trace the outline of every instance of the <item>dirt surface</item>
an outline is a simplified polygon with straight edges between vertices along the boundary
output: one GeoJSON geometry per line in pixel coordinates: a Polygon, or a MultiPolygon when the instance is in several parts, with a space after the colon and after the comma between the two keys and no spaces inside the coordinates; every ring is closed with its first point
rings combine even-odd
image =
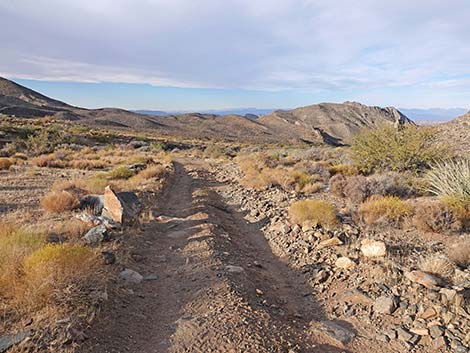
{"type": "Polygon", "coordinates": [[[87,332],[89,338],[79,351],[93,353],[122,352],[346,352],[338,342],[331,346],[312,326],[325,319],[301,273],[289,268],[284,261],[274,255],[260,230],[261,224],[247,222],[243,215],[227,205],[218,192],[225,185],[214,181],[201,165],[192,165],[176,163],[174,180],[164,192],[154,210],[155,220],[147,225],[142,235],[133,238],[131,246],[131,261],[127,266],[143,275],[145,280],[139,284],[122,288],[112,294],[99,319],[87,332]]]}

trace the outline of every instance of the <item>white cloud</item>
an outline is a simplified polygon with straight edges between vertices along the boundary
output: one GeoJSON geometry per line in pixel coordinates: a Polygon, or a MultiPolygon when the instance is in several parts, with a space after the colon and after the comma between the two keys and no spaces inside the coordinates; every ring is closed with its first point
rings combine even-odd
{"type": "Polygon", "coordinates": [[[336,0],[197,0],[82,0],[78,1],[50,0],[18,0],[0,3],[0,17],[3,27],[0,37],[2,43],[1,70],[5,75],[43,80],[125,82],[184,87],[238,88],[267,90],[298,89],[318,91],[327,90],[358,90],[382,88],[432,87],[438,89],[455,88],[467,84],[470,71],[470,49],[467,44],[470,33],[470,23],[467,19],[470,3],[465,0],[418,0],[414,1],[336,0]]]}

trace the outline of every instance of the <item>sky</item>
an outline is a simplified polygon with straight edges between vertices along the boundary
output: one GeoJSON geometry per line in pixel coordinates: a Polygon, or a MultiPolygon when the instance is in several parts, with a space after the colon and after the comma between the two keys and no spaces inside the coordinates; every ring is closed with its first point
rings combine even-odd
{"type": "Polygon", "coordinates": [[[1,44],[0,75],[60,100],[90,108],[110,106],[132,109],[183,110],[221,109],[238,107],[287,108],[323,102],[359,101],[370,105],[424,108],[470,107],[470,20],[470,0],[360,0],[24,0],[0,0],[1,44]]]}

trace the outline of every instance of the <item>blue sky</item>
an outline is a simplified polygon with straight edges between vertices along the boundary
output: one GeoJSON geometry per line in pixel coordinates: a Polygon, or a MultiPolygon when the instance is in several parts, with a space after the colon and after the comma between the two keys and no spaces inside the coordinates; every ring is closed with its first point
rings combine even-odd
{"type": "Polygon", "coordinates": [[[0,75],[72,104],[88,107],[115,106],[130,109],[195,110],[242,107],[287,108],[326,101],[337,102],[352,100],[372,105],[430,108],[469,107],[470,87],[470,22],[467,18],[470,11],[470,0],[438,0],[360,0],[223,0],[16,0],[0,2],[0,10],[2,55],[0,55],[0,75]]]}

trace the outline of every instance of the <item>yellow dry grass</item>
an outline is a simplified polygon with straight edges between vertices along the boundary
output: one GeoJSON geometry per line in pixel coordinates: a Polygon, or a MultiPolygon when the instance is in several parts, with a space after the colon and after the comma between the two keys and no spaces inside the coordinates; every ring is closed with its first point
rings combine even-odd
{"type": "Polygon", "coordinates": [[[292,203],[289,209],[289,215],[290,219],[293,223],[303,225],[306,221],[310,222],[314,225],[319,225],[334,228],[338,223],[335,207],[328,202],[321,200],[303,200],[292,203]]]}

